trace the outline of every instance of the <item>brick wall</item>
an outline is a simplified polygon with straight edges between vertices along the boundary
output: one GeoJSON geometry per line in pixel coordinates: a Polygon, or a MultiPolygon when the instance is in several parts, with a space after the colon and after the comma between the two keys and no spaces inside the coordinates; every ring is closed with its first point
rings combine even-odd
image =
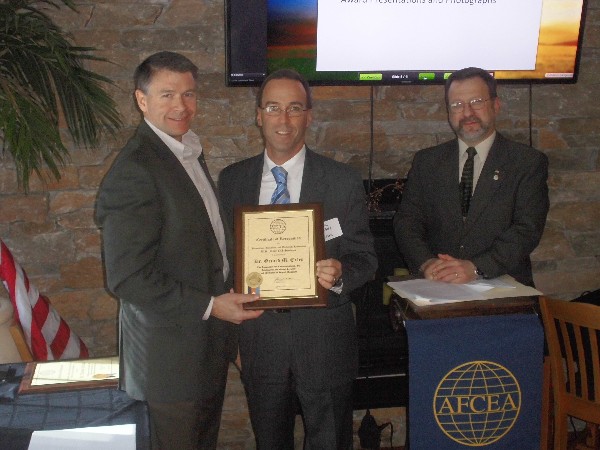
{"type": "MultiPolygon", "coordinates": [[[[254,88],[227,88],[224,84],[223,0],[115,0],[95,1],[77,0],[79,15],[65,10],[53,14],[59,24],[71,32],[79,45],[94,46],[114,64],[94,64],[93,69],[113,79],[117,85],[111,90],[126,124],[115,138],[107,138],[97,150],[72,148],[72,159],[59,182],[44,185],[35,179],[27,196],[17,188],[14,167],[8,155],[0,156],[0,234],[40,290],[47,293],[60,312],[89,345],[94,355],[113,354],[116,349],[116,303],[104,289],[99,233],[93,221],[94,202],[99,183],[117,153],[140,120],[132,99],[132,72],[139,62],[157,50],[179,51],[192,59],[202,70],[198,117],[193,128],[200,133],[214,179],[225,165],[263,150],[259,132],[254,123],[254,88]]],[[[533,256],[537,286],[552,297],[572,298],[585,289],[600,288],[600,173],[599,169],[600,99],[600,0],[589,0],[580,78],[576,85],[532,86],[532,144],[549,155],[551,207],[543,240],[533,256]]],[[[442,86],[374,87],[374,178],[392,178],[405,175],[415,151],[453,137],[446,120],[442,86]]],[[[319,87],[314,89],[315,119],[307,137],[309,145],[338,160],[356,166],[367,178],[370,140],[370,87],[319,87]]],[[[529,86],[513,85],[498,89],[504,104],[498,127],[502,132],[526,144],[529,140],[529,86]]]]}

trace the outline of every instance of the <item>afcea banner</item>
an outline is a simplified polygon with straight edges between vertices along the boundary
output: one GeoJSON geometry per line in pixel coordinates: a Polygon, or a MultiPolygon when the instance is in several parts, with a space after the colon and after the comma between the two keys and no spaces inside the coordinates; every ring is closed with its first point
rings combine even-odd
{"type": "Polygon", "coordinates": [[[539,450],[540,441],[543,351],[543,330],[539,317],[534,314],[516,314],[512,315],[468,317],[434,320],[407,320],[406,325],[409,347],[409,380],[408,435],[411,450],[430,450],[434,448],[448,450],[475,447],[492,450],[504,449],[539,450]]]}

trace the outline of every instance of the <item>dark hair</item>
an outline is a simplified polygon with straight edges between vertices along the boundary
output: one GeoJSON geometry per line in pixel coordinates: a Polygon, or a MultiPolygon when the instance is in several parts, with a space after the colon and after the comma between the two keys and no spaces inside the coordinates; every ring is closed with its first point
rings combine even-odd
{"type": "Polygon", "coordinates": [[[497,83],[495,78],[488,72],[480,68],[472,67],[468,67],[452,73],[447,79],[445,85],[445,97],[446,105],[448,105],[448,93],[452,82],[464,80],[477,77],[483,80],[487,84],[490,97],[492,99],[497,97],[497,83]]]}
{"type": "Polygon", "coordinates": [[[312,107],[312,98],[309,85],[307,81],[304,77],[294,70],[290,69],[280,69],[270,74],[265,80],[264,80],[259,89],[257,94],[256,101],[256,106],[261,107],[262,102],[262,98],[265,87],[270,80],[277,79],[286,79],[299,81],[302,85],[306,93],[306,108],[311,109],[312,107]]]}
{"type": "Polygon", "coordinates": [[[197,83],[199,74],[197,66],[186,57],[178,53],[166,51],[162,51],[154,54],[145,59],[136,69],[134,73],[134,85],[136,90],[140,90],[146,94],[149,86],[155,73],[161,70],[168,70],[173,72],[184,73],[190,72],[197,83]]]}

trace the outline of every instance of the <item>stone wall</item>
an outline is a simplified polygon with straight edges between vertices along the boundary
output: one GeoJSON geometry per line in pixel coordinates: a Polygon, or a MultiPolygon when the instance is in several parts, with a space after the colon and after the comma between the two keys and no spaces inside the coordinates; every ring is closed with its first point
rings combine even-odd
{"type": "MultiPolygon", "coordinates": [[[[202,71],[198,117],[193,128],[200,133],[214,179],[227,164],[262,151],[260,134],[254,123],[254,89],[224,87],[224,5],[222,0],[77,0],[79,15],[65,9],[51,13],[60,25],[72,33],[77,44],[96,47],[112,64],[94,64],[93,69],[113,79],[117,85],[111,91],[123,116],[125,127],[95,150],[72,148],[72,159],[59,182],[44,184],[34,178],[29,195],[18,188],[14,168],[10,156],[0,156],[0,237],[7,243],[39,289],[47,294],[72,327],[86,340],[94,356],[116,353],[116,302],[105,292],[100,247],[100,234],[93,221],[94,200],[102,177],[140,119],[132,101],[132,70],[148,55],[162,49],[185,53],[202,71]]],[[[529,103],[531,94],[531,128],[533,145],[549,155],[551,208],[542,242],[533,255],[536,283],[543,292],[556,297],[572,298],[582,291],[600,287],[600,175],[599,166],[600,104],[596,101],[600,96],[600,0],[589,0],[580,78],[575,85],[504,85],[498,90],[504,105],[497,128],[513,138],[528,144],[530,137],[529,103]]],[[[307,137],[308,144],[323,153],[358,168],[366,179],[369,170],[371,93],[374,99],[374,151],[373,178],[395,178],[406,174],[415,151],[453,137],[447,122],[441,86],[399,86],[389,87],[315,87],[314,122],[307,137]]]]}

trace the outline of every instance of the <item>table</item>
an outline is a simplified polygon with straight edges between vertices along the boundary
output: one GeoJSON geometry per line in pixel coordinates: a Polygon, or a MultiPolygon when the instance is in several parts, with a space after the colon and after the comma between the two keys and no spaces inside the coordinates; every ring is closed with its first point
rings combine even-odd
{"type": "Polygon", "coordinates": [[[14,450],[28,449],[32,432],[38,430],[51,430],[110,425],[118,425],[132,423],[136,423],[136,441],[138,450],[150,449],[150,428],[146,403],[131,399],[125,392],[115,388],[105,388],[29,394],[18,394],[17,389],[25,368],[25,364],[20,363],[9,365],[0,365],[0,373],[5,373],[9,367],[15,368],[15,373],[4,380],[0,376],[0,440],[3,448],[14,450]]]}

